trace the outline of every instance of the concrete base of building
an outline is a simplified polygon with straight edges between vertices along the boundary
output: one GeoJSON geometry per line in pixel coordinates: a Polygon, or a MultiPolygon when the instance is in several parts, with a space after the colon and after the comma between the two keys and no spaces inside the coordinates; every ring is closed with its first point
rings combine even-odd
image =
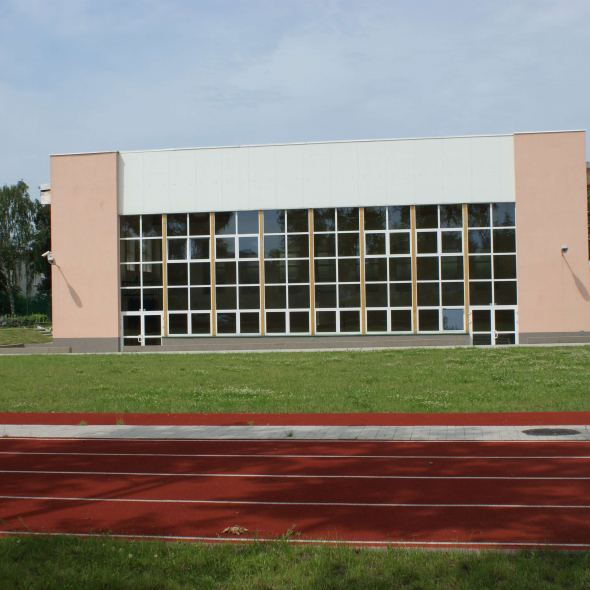
{"type": "Polygon", "coordinates": [[[120,352],[120,338],[53,338],[53,347],[66,347],[71,348],[71,352],[76,353],[103,353],[120,352]]]}
{"type": "Polygon", "coordinates": [[[590,332],[580,332],[557,332],[535,333],[519,333],[519,344],[556,344],[560,343],[569,344],[577,344],[590,343],[590,332]]]}
{"type": "Polygon", "coordinates": [[[0,348],[0,355],[20,355],[43,354],[66,354],[71,353],[71,347],[62,347],[54,346],[50,344],[25,345],[21,344],[17,345],[4,346],[0,348]]]}

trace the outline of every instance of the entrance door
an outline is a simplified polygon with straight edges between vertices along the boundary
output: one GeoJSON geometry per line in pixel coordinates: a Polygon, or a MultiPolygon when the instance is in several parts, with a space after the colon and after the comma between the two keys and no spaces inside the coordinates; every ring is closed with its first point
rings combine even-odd
{"type": "Polygon", "coordinates": [[[518,316],[516,307],[479,306],[470,308],[469,319],[471,337],[474,346],[488,346],[518,344],[518,316]]]}
{"type": "Polygon", "coordinates": [[[138,346],[161,345],[162,341],[163,327],[163,313],[126,313],[122,315],[122,323],[123,345],[127,347],[130,346],[138,346]]]}

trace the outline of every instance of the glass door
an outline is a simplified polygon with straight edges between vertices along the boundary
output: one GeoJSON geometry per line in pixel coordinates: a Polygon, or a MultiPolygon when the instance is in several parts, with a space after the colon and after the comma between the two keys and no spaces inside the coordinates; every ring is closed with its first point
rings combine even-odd
{"type": "Polygon", "coordinates": [[[516,307],[480,306],[470,308],[469,318],[470,332],[472,336],[472,342],[474,346],[490,346],[518,344],[518,316],[516,307]]]}
{"type": "Polygon", "coordinates": [[[138,346],[161,345],[162,341],[163,327],[163,313],[124,313],[122,316],[122,324],[123,346],[127,347],[132,346],[138,346]]]}

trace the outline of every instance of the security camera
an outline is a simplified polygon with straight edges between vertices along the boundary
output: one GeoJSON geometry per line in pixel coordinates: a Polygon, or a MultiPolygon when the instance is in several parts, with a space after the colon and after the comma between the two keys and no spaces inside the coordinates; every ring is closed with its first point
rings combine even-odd
{"type": "Polygon", "coordinates": [[[567,253],[568,251],[568,246],[566,245],[562,245],[561,248],[562,253],[567,253]]]}
{"type": "Polygon", "coordinates": [[[43,254],[42,253],[42,257],[46,257],[49,264],[54,265],[56,264],[54,257],[51,251],[48,251],[43,254]]]}

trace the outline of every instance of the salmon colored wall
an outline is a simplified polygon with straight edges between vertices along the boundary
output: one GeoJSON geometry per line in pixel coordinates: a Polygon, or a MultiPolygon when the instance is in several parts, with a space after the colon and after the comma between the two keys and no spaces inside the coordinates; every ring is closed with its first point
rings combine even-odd
{"type": "Polygon", "coordinates": [[[590,331],[590,282],[588,260],[585,132],[564,132],[559,133],[519,134],[514,136],[515,152],[516,218],[519,333],[590,331]],[[561,245],[567,245],[570,249],[562,256],[561,245]]]}
{"type": "Polygon", "coordinates": [[[52,156],[50,162],[51,169],[52,215],[52,249],[56,262],[52,269],[53,293],[53,326],[55,338],[119,338],[118,244],[117,153],[67,156],[52,156]]]}

